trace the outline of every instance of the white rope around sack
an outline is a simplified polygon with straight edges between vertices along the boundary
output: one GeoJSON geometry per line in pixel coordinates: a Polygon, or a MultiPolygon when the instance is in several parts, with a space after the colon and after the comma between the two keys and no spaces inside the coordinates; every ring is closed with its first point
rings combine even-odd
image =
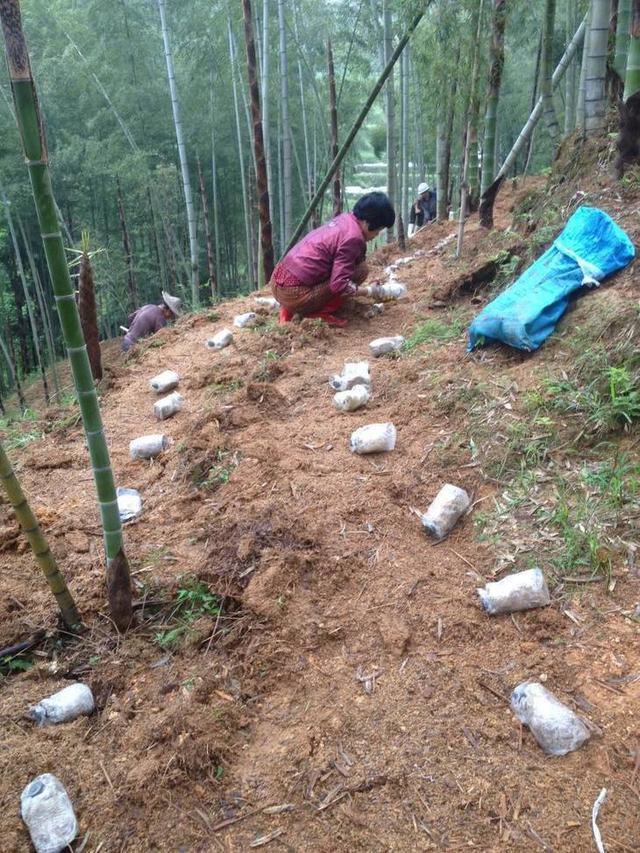
{"type": "Polygon", "coordinates": [[[582,285],[593,286],[598,286],[602,278],[604,278],[604,272],[599,268],[590,262],[580,257],[577,253],[566,246],[560,241],[556,240],[553,245],[558,251],[574,260],[578,265],[583,275],[582,285]]]}

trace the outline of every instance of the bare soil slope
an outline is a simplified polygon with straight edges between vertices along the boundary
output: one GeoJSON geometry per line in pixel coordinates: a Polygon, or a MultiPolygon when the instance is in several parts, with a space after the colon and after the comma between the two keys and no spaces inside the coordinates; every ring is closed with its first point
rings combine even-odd
{"type": "MultiPolygon", "coordinates": [[[[461,433],[467,414],[462,391],[496,382],[507,409],[534,380],[534,366],[564,359],[563,340],[576,318],[635,288],[633,266],[570,312],[557,336],[533,357],[496,348],[465,356],[464,326],[486,296],[468,286],[451,306],[436,297],[515,238],[503,233],[522,188],[507,187],[498,199],[497,231],[488,236],[470,219],[463,261],[452,260],[451,245],[433,249],[454,230],[454,223],[433,226],[409,245],[426,253],[400,270],[410,297],[369,320],[357,306],[346,330],[330,329],[308,321],[282,328],[267,319],[257,330],[236,331],[234,345],[216,354],[204,348],[204,340],[254,304],[250,298],[222,304],[216,320],[204,315],[185,318],[126,364],[111,344],[102,403],[118,484],[139,489],[144,500],[144,515],[125,532],[140,603],[136,628],[118,640],[106,619],[99,522],[81,429],[74,417],[37,422],[43,436],[11,454],[91,630],[81,641],[44,643],[31,670],[5,678],[0,695],[0,803],[4,816],[2,849],[29,850],[28,836],[19,818],[19,792],[34,775],[50,770],[61,778],[75,804],[86,851],[237,851],[268,844],[272,850],[591,850],[591,806],[602,786],[610,791],[598,821],[609,850],[635,850],[640,842],[638,768],[640,669],[637,622],[626,616],[638,595],[638,581],[617,557],[613,592],[600,583],[578,588],[572,601],[562,589],[549,609],[490,619],[479,608],[474,589],[497,570],[497,551],[474,534],[474,515],[491,504],[503,486],[487,478],[461,433]],[[507,708],[511,688],[528,678],[544,680],[559,697],[589,717],[598,731],[583,749],[558,760],[545,756],[507,708]],[[398,358],[371,360],[374,394],[367,408],[346,416],[334,411],[327,379],[348,359],[368,357],[368,341],[386,334],[411,334],[418,321],[444,317],[456,330],[450,340],[427,342],[398,358]],[[165,367],[180,372],[184,411],[160,425],[174,443],[161,458],[147,463],[128,459],[129,440],[156,430],[148,379],[165,367]],[[23,717],[26,706],[75,678],[86,680],[98,696],[98,714],[54,729],[35,729],[23,717]],[[223,615],[202,615],[168,651],[156,636],[171,627],[172,597],[188,576],[199,578],[223,598],[223,615]],[[435,545],[422,531],[415,509],[424,511],[444,481],[461,485],[473,495],[474,510],[445,542],[435,545]],[[349,453],[349,435],[358,425],[391,420],[399,430],[396,451],[364,458],[349,453]]],[[[55,622],[51,602],[5,504],[0,504],[0,555],[4,593],[0,602],[0,647],[55,622]]],[[[604,177],[589,188],[636,240],[638,202],[616,196],[604,177]]],[[[372,260],[381,267],[403,253],[388,247],[372,260]]],[[[544,560],[545,541],[532,556],[544,560]]]]}

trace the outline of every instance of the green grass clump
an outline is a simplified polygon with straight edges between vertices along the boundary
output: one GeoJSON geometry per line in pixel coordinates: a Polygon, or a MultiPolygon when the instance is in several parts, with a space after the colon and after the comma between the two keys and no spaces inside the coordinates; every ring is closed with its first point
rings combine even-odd
{"type": "Polygon", "coordinates": [[[418,324],[411,335],[405,341],[402,348],[403,352],[409,352],[421,345],[433,341],[438,341],[442,342],[452,340],[458,337],[462,332],[464,328],[464,322],[459,318],[453,318],[451,322],[447,323],[435,318],[430,318],[418,324]]]}

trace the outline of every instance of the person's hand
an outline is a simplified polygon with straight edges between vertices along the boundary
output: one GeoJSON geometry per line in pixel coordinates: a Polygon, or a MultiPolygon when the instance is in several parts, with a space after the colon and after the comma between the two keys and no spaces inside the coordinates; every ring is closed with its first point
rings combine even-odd
{"type": "Polygon", "coordinates": [[[358,286],[354,281],[350,281],[344,290],[344,296],[352,296],[356,294],[358,286]]]}

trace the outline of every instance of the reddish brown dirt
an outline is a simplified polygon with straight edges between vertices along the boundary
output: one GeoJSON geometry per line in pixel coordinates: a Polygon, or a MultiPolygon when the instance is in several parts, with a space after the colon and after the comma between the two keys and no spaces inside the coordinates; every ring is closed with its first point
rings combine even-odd
{"type": "MultiPolygon", "coordinates": [[[[620,616],[638,590],[623,578],[609,597],[593,586],[570,606],[581,620],[578,626],[556,605],[512,618],[488,618],[479,608],[474,589],[496,564],[490,545],[477,543],[469,517],[440,545],[427,540],[412,509],[424,510],[445,480],[464,486],[477,502],[490,499],[494,488],[472,467],[468,448],[452,447],[449,456],[432,450],[459,429],[460,409],[449,415],[433,404],[426,380],[449,374],[451,383],[488,381],[501,374],[526,382],[529,358],[495,349],[473,359],[464,355],[464,335],[447,344],[422,348],[400,359],[371,360],[374,395],[367,409],[346,416],[333,410],[327,379],[346,359],[367,357],[371,338],[412,331],[418,317],[429,316],[433,292],[468,269],[497,244],[470,222],[463,261],[454,262],[448,250],[417,259],[401,272],[411,296],[371,321],[357,315],[344,331],[312,324],[235,333],[235,345],[217,354],[204,348],[205,339],[253,304],[250,298],[220,305],[218,321],[192,316],[156,336],[161,342],[125,364],[113,344],[106,350],[110,375],[101,401],[118,484],[138,488],[145,502],[141,520],[126,528],[126,544],[140,597],[168,599],[186,573],[198,576],[231,605],[217,631],[214,617],[204,617],[179,651],[167,654],[153,640],[158,627],[143,609],[135,629],[117,640],[106,618],[99,520],[80,426],[53,433],[11,455],[91,630],[81,643],[46,648],[34,669],[5,679],[0,697],[0,802],[4,816],[2,849],[29,850],[28,837],[18,815],[19,792],[34,775],[50,770],[62,779],[75,805],[87,851],[241,851],[266,838],[272,850],[592,850],[591,806],[602,786],[610,791],[599,822],[608,850],[638,850],[638,708],[640,680],[612,687],[607,680],[640,671],[637,624],[620,616]],[[520,680],[541,677],[566,703],[585,709],[600,731],[584,748],[563,758],[547,758],[514,719],[504,698],[520,680]],[[174,441],[165,456],[149,464],[128,459],[129,440],[157,429],[147,379],[166,367],[180,372],[186,408],[161,427],[174,441]],[[26,706],[77,676],[94,687],[98,714],[60,727],[38,730],[23,719],[26,706]],[[397,450],[384,456],[357,457],[347,449],[350,432],[364,423],[392,420],[398,429],[397,450]],[[238,462],[228,482],[211,491],[199,486],[219,450],[238,462]],[[378,673],[373,694],[366,693],[357,673],[378,673]]],[[[0,504],[0,541],[4,594],[0,603],[0,646],[55,623],[49,595],[19,539],[6,506],[0,504]]],[[[429,249],[455,229],[449,223],[428,229],[411,247],[429,249]]],[[[514,192],[506,189],[498,201],[497,225],[507,226],[514,192]]],[[[552,343],[534,358],[557,359],[561,349],[552,343]]],[[[386,247],[378,256],[380,265],[402,254],[386,247]]],[[[465,319],[476,308],[461,302],[465,319]]]]}

